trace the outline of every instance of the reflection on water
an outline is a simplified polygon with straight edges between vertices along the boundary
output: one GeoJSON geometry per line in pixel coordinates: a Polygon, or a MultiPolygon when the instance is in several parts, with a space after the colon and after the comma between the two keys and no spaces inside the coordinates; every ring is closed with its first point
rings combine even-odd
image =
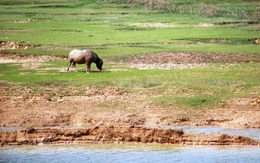
{"type": "Polygon", "coordinates": [[[248,146],[244,147],[224,146],[187,146],[165,145],[108,145],[97,144],[93,145],[77,145],[67,146],[63,145],[41,146],[33,146],[11,147],[4,147],[0,148],[0,162],[259,162],[260,158],[260,147],[254,147],[248,146]]]}

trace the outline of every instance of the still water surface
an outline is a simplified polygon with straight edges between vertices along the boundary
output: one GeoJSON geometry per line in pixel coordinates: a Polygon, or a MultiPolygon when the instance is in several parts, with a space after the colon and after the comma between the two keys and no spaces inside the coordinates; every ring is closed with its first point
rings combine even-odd
{"type": "Polygon", "coordinates": [[[243,147],[229,146],[187,146],[165,145],[116,145],[93,144],[89,145],[72,145],[68,146],[62,145],[31,146],[9,147],[0,147],[0,162],[96,162],[120,162],[118,163],[133,162],[137,163],[142,162],[146,163],[154,162],[158,163],[163,162],[169,163],[176,162],[233,162],[237,163],[241,162],[250,162],[254,163],[260,162],[260,147],[255,147],[247,146],[243,147]]]}
{"type": "MultiPolygon", "coordinates": [[[[72,162],[117,162],[121,163],[125,162],[146,163],[155,162],[157,163],[164,162],[168,163],[173,162],[233,162],[237,163],[241,162],[260,163],[260,146],[187,146],[165,145],[153,145],[149,144],[141,145],[120,145],[112,144],[108,145],[104,144],[91,144],[89,145],[53,145],[31,146],[20,146],[0,147],[0,163],[5,162],[72,162]]],[[[170,129],[182,129],[186,132],[204,133],[211,134],[226,134],[242,136],[247,136],[260,141],[260,129],[232,129],[216,127],[198,127],[183,126],[179,127],[167,126],[160,126],[160,128],[170,129]]],[[[2,127],[0,130],[20,130],[20,128],[6,128],[2,127]]],[[[148,127],[157,127],[155,126],[145,126],[148,127]]],[[[57,126],[56,128],[61,128],[57,126]]]]}

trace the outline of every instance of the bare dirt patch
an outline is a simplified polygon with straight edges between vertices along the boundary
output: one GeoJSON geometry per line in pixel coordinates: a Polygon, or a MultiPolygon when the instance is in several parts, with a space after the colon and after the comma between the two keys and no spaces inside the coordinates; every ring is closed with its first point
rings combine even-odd
{"type": "Polygon", "coordinates": [[[50,56],[46,55],[44,56],[26,55],[17,54],[13,53],[4,52],[3,50],[8,49],[27,49],[33,47],[40,46],[38,45],[30,45],[20,44],[19,42],[11,41],[0,41],[0,63],[13,63],[21,66],[24,68],[31,69],[35,69],[40,67],[43,63],[48,61],[60,59],[62,57],[50,56]]]}
{"type": "Polygon", "coordinates": [[[175,25],[164,23],[135,23],[131,25],[139,27],[144,27],[159,28],[172,28],[177,27],[175,25]]]}
{"type": "Polygon", "coordinates": [[[180,53],[172,52],[163,52],[161,53],[152,53],[140,55],[136,55],[128,58],[125,62],[126,62],[128,66],[141,69],[161,69],[182,68],[191,68],[206,67],[214,63],[230,64],[234,64],[243,62],[247,63],[248,62],[260,62],[260,58],[256,55],[250,54],[236,54],[214,53],[186,53],[178,52],[180,53]]]}
{"type": "MultiPolygon", "coordinates": [[[[39,67],[45,64],[46,66],[45,62],[49,61],[56,60],[63,58],[63,57],[52,56],[44,55],[41,56],[27,55],[14,54],[0,53],[0,64],[3,63],[12,63],[16,65],[18,65],[25,69],[39,69],[39,67]]],[[[65,71],[65,67],[64,69],[60,68],[55,68],[59,71],[63,72],[65,71]]]]}
{"type": "Polygon", "coordinates": [[[40,62],[44,62],[48,61],[55,60],[63,58],[63,57],[52,56],[46,55],[37,56],[33,55],[26,55],[14,54],[0,53],[0,63],[34,63],[36,64],[40,62]]]}
{"type": "Polygon", "coordinates": [[[23,24],[28,23],[37,22],[40,20],[38,19],[27,19],[25,20],[15,20],[14,23],[19,23],[23,24]]]}
{"type": "Polygon", "coordinates": [[[101,126],[112,125],[117,126],[140,125],[169,125],[173,126],[180,125],[209,125],[229,127],[248,128],[260,128],[260,107],[259,98],[230,99],[224,102],[227,104],[221,108],[217,108],[204,110],[197,110],[185,108],[181,108],[174,106],[165,106],[147,101],[147,99],[158,97],[157,95],[150,92],[130,92],[114,86],[98,86],[75,88],[77,87],[68,86],[64,89],[57,85],[32,85],[30,86],[6,85],[2,83],[0,91],[1,94],[0,99],[0,126],[51,126],[101,126]]]}
{"type": "Polygon", "coordinates": [[[199,25],[194,25],[197,27],[209,27],[214,26],[214,24],[208,23],[199,23],[199,25]]]}
{"type": "Polygon", "coordinates": [[[22,44],[18,42],[12,41],[0,41],[0,51],[7,49],[27,49],[31,47],[36,47],[40,45],[32,45],[22,44]]]}
{"type": "Polygon", "coordinates": [[[260,98],[254,97],[256,98],[235,98],[229,99],[226,101],[226,106],[220,109],[207,111],[205,115],[206,122],[208,122],[208,125],[220,125],[224,127],[234,126],[235,127],[239,127],[244,126],[246,129],[249,125],[251,129],[252,128],[260,128],[260,120],[259,122],[260,116],[260,98]]]}

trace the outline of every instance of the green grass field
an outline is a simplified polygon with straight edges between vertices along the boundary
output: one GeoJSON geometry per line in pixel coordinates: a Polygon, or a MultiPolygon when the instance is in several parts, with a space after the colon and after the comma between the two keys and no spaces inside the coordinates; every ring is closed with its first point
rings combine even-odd
{"type": "MultiPolygon", "coordinates": [[[[18,84],[35,84],[44,85],[44,83],[81,86],[96,85],[114,85],[132,91],[141,91],[150,90],[162,96],[149,100],[166,105],[179,105],[194,108],[214,107],[223,99],[238,97],[254,97],[260,95],[260,67],[259,63],[260,51],[260,46],[253,41],[260,37],[260,31],[259,22],[248,18],[243,18],[227,15],[207,16],[207,15],[170,12],[162,10],[151,10],[140,4],[97,2],[93,0],[82,1],[57,0],[53,1],[37,0],[30,1],[22,0],[1,0],[0,5],[0,41],[15,41],[23,45],[36,45],[27,49],[6,49],[0,52],[5,55],[12,54],[67,56],[72,49],[79,49],[88,48],[98,53],[105,61],[104,68],[107,72],[85,74],[85,65],[77,66],[81,69],[78,73],[72,72],[66,73],[43,68],[66,68],[66,60],[59,60],[46,62],[37,69],[22,68],[20,64],[6,63],[0,63],[0,76],[1,84],[7,83],[18,84]],[[257,61],[239,63],[227,67],[225,62],[211,65],[205,68],[177,69],[164,70],[160,69],[141,70],[114,63],[119,59],[123,59],[128,56],[144,54],[154,52],[174,52],[220,53],[235,54],[253,54],[257,61]],[[116,68],[128,71],[108,71],[116,68]]],[[[237,9],[240,3],[248,3],[241,10],[254,12],[259,10],[254,4],[258,1],[231,1],[227,3],[205,0],[204,3],[210,3],[217,7],[228,7],[237,9]]],[[[184,1],[189,4],[198,4],[198,1],[184,1]]],[[[180,5],[181,1],[172,1],[172,2],[180,5]]]]}

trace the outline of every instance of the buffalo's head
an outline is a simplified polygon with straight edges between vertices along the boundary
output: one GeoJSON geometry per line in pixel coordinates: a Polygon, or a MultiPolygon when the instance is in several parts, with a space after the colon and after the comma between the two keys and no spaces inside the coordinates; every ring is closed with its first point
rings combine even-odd
{"type": "Polygon", "coordinates": [[[96,63],[97,68],[101,71],[102,69],[103,61],[101,60],[97,62],[96,63]]]}

